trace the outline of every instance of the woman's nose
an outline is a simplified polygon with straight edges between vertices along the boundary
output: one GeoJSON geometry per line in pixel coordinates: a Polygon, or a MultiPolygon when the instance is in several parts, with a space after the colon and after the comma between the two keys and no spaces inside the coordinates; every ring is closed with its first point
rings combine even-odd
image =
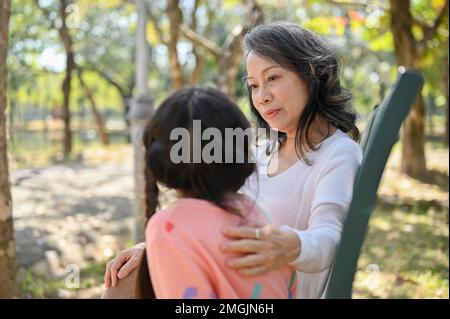
{"type": "Polygon", "coordinates": [[[263,105],[271,102],[272,98],[272,97],[269,91],[267,90],[262,89],[259,93],[258,97],[259,101],[260,102],[258,103],[263,105]]]}

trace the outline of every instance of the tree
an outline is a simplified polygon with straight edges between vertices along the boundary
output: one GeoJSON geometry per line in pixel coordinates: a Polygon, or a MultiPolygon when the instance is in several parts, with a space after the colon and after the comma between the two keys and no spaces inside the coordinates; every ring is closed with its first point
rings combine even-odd
{"type": "Polygon", "coordinates": [[[4,0],[0,2],[0,298],[19,297],[19,290],[17,266],[14,237],[13,232],[12,201],[10,189],[8,163],[7,154],[6,127],[5,114],[7,101],[6,100],[7,79],[6,60],[8,43],[10,7],[11,3],[10,0],[4,0]]]}
{"type": "Polygon", "coordinates": [[[73,41],[66,23],[68,16],[67,7],[69,4],[68,0],[59,0],[59,12],[60,22],[58,27],[56,21],[51,18],[51,13],[47,8],[40,6],[39,0],[35,0],[37,5],[48,18],[53,26],[58,32],[61,40],[63,44],[66,56],[66,64],[65,77],[62,84],[63,100],[63,114],[62,114],[64,126],[63,154],[66,159],[70,156],[72,149],[72,136],[70,118],[71,118],[70,105],[72,74],[76,67],[74,58],[73,41]]]}
{"type": "Polygon", "coordinates": [[[263,15],[261,9],[257,4],[255,0],[242,0],[245,13],[245,21],[233,28],[226,38],[221,48],[205,37],[197,33],[185,24],[181,25],[181,31],[186,38],[190,39],[193,43],[202,47],[213,55],[218,65],[217,76],[217,87],[232,98],[235,98],[235,83],[239,68],[243,55],[243,51],[242,42],[245,34],[254,26],[263,22],[263,15]]]}
{"type": "MultiPolygon", "coordinates": [[[[194,69],[192,73],[191,82],[192,85],[196,85],[200,80],[201,76],[205,63],[206,57],[205,51],[203,47],[198,47],[194,45],[193,48],[193,52],[195,59],[196,64],[194,69]]],[[[206,18],[207,24],[203,34],[207,38],[211,35],[212,27],[212,21],[214,14],[213,7],[210,2],[206,1],[206,18]]],[[[197,11],[201,3],[201,0],[195,0],[194,7],[191,14],[190,21],[190,28],[198,33],[198,24],[197,11]]]]}
{"type": "Polygon", "coordinates": [[[23,115],[26,115],[29,106],[35,109],[34,106],[23,104],[30,104],[31,100],[37,101],[36,97],[42,96],[46,93],[51,92],[52,97],[60,92],[53,89],[53,82],[51,86],[38,87],[43,77],[47,78],[46,72],[39,68],[36,62],[47,46],[52,46],[55,42],[52,35],[47,30],[45,17],[35,13],[35,6],[32,2],[23,0],[16,0],[11,3],[11,11],[9,23],[8,68],[14,72],[8,72],[8,89],[9,115],[10,141],[12,142],[14,138],[14,128],[24,123],[23,115]],[[29,99],[24,98],[24,91],[28,91],[32,94],[29,99]]]}
{"type": "MultiPolygon", "coordinates": [[[[363,11],[367,11],[374,6],[376,10],[387,14],[389,19],[383,19],[385,15],[381,14],[381,20],[386,20],[387,24],[379,27],[376,36],[384,40],[384,46],[388,46],[391,41],[398,65],[408,68],[414,68],[426,73],[424,62],[426,55],[431,52],[436,55],[433,44],[440,35],[448,40],[448,31],[440,30],[445,21],[448,26],[448,0],[430,3],[429,1],[415,1],[412,8],[410,0],[389,0],[390,6],[385,6],[381,4],[372,5],[368,2],[361,2],[328,0],[328,2],[339,6],[359,8],[363,11]],[[433,16],[434,20],[426,21],[433,16]]],[[[425,116],[425,107],[422,94],[419,94],[415,104],[404,123],[401,133],[402,148],[401,155],[401,171],[413,177],[420,178],[426,177],[427,173],[425,154],[425,132],[424,128],[425,116]]],[[[429,84],[430,80],[428,77],[425,84],[429,84]]]]}
{"type": "MultiPolygon", "coordinates": [[[[178,45],[181,41],[181,32],[180,28],[185,24],[184,12],[180,7],[180,0],[167,0],[166,6],[163,12],[156,12],[160,10],[154,6],[146,6],[147,14],[150,18],[151,25],[154,29],[159,39],[160,43],[167,48],[170,68],[170,78],[173,91],[184,87],[187,83],[196,84],[199,82],[205,58],[204,54],[200,54],[203,48],[196,48],[194,45],[192,50],[195,57],[195,66],[191,74],[190,81],[183,67],[180,62],[178,45]],[[167,18],[169,26],[168,36],[165,36],[162,25],[161,27],[164,13],[167,18]]],[[[195,0],[190,16],[190,27],[197,31],[197,13],[202,0],[195,0]]],[[[213,14],[212,7],[207,1],[206,6],[208,25],[203,35],[209,34],[211,30],[211,18],[213,14]]]]}
{"type": "Polygon", "coordinates": [[[178,54],[177,46],[179,37],[179,30],[182,23],[183,17],[181,10],[179,7],[179,0],[167,0],[167,14],[169,18],[170,24],[170,35],[169,40],[167,44],[169,56],[170,70],[171,74],[172,86],[174,90],[178,90],[184,86],[184,80],[183,71],[179,61],[178,54]]]}
{"type": "Polygon", "coordinates": [[[98,110],[93,94],[91,90],[88,86],[83,79],[82,72],[81,68],[77,66],[76,68],[78,72],[78,77],[80,84],[84,91],[86,96],[90,103],[92,112],[93,113],[97,129],[97,131],[99,135],[103,145],[108,145],[109,143],[109,139],[107,133],[105,129],[104,122],[103,118],[101,114],[98,110]]]}
{"type": "Polygon", "coordinates": [[[227,29],[226,27],[234,24],[233,21],[222,21],[221,25],[213,23],[219,20],[212,21],[214,10],[218,11],[219,7],[214,7],[214,1],[193,1],[193,7],[188,9],[179,7],[182,3],[178,0],[168,0],[164,11],[169,25],[169,30],[164,30],[164,19],[155,17],[157,8],[147,6],[147,11],[153,26],[161,43],[167,47],[169,58],[171,80],[173,89],[179,89],[188,83],[195,84],[199,83],[204,64],[208,53],[212,56],[216,66],[213,80],[217,87],[228,94],[231,98],[235,98],[236,90],[235,85],[236,79],[243,56],[242,41],[245,34],[251,27],[262,22],[263,13],[255,0],[240,0],[243,9],[242,20],[235,24],[233,28],[227,29]],[[192,53],[195,58],[195,65],[189,73],[180,62],[179,55],[179,43],[192,45],[192,53]],[[202,5],[205,13],[202,17],[206,23],[206,27],[201,31],[198,27],[198,18],[197,13],[202,5]],[[213,27],[216,29],[216,34],[211,35],[213,27]]]}
{"type": "MultiPolygon", "coordinates": [[[[446,0],[435,20],[431,25],[425,23],[414,18],[411,12],[411,5],[410,0],[390,0],[391,30],[393,35],[395,48],[398,64],[407,67],[421,69],[421,60],[427,49],[427,42],[433,40],[436,36],[438,29],[448,12],[448,8],[449,2],[446,0]],[[418,41],[413,33],[413,26],[416,25],[421,29],[422,38],[418,41]]],[[[420,93],[418,98],[411,112],[405,121],[402,130],[401,138],[402,142],[402,152],[401,171],[413,177],[424,177],[427,171],[425,159],[425,153],[424,146],[425,142],[424,127],[425,109],[423,97],[420,93]]]]}
{"type": "MultiPolygon", "coordinates": [[[[96,67],[94,63],[90,63],[84,56],[83,63],[83,67],[75,62],[76,51],[74,42],[69,30],[67,22],[69,17],[68,10],[69,0],[59,0],[59,13],[60,23],[51,18],[51,11],[39,5],[39,1],[35,0],[37,4],[50,21],[53,28],[57,30],[64,48],[66,55],[66,64],[65,77],[62,84],[62,88],[64,100],[63,105],[64,135],[64,156],[67,157],[70,155],[72,147],[72,136],[70,126],[70,102],[72,90],[72,80],[73,72],[77,71],[79,81],[82,89],[88,101],[89,101],[101,142],[105,145],[109,145],[109,139],[104,125],[104,121],[102,115],[97,108],[93,92],[83,79],[82,71],[91,69],[106,80],[110,84],[118,89],[124,104],[128,105],[128,100],[131,96],[131,88],[127,91],[110,77],[107,73],[96,67]]],[[[133,80],[126,85],[133,87],[133,80]]]]}
{"type": "Polygon", "coordinates": [[[108,1],[96,1],[95,4],[89,2],[89,8],[82,18],[83,21],[77,34],[76,51],[76,60],[79,67],[86,71],[93,71],[102,78],[110,85],[116,89],[122,100],[123,112],[127,126],[129,126],[129,122],[126,116],[128,114],[135,84],[135,68],[133,58],[135,52],[134,33],[132,18],[135,11],[134,3],[128,2],[115,4],[108,1]],[[123,20],[125,19],[127,23],[117,23],[118,19],[123,20]]]}
{"type": "Polygon", "coordinates": [[[255,0],[244,0],[243,2],[246,19],[243,23],[235,27],[227,37],[223,45],[223,51],[219,59],[218,84],[218,88],[231,97],[235,97],[235,82],[238,71],[239,65],[242,60],[243,54],[243,48],[242,44],[245,34],[256,25],[263,22],[263,15],[261,10],[255,0]]]}
{"type": "Polygon", "coordinates": [[[59,9],[61,20],[61,25],[58,29],[59,34],[63,43],[66,55],[66,66],[65,77],[62,86],[63,95],[64,97],[63,106],[64,114],[63,112],[64,130],[64,146],[63,151],[64,157],[69,157],[72,150],[72,135],[70,125],[70,104],[72,73],[75,69],[75,65],[73,47],[73,42],[71,37],[66,23],[67,17],[67,13],[66,8],[68,4],[68,0],[60,0],[60,4],[59,9]]]}
{"type": "Polygon", "coordinates": [[[449,67],[448,46],[448,39],[447,37],[446,46],[446,53],[447,53],[444,59],[444,68],[443,79],[442,84],[445,97],[445,125],[444,140],[448,147],[449,143],[449,133],[450,129],[449,116],[449,67]]]}

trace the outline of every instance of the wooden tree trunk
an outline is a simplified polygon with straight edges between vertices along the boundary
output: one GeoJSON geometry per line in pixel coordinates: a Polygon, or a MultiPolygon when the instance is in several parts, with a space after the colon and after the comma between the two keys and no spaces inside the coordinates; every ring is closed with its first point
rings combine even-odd
{"type": "MultiPolygon", "coordinates": [[[[420,93],[417,100],[403,125],[401,133],[402,148],[401,165],[401,171],[413,177],[424,177],[427,173],[425,157],[425,134],[424,130],[425,114],[425,109],[422,95],[420,93]]],[[[410,0],[390,0],[391,16],[391,25],[398,65],[408,68],[420,69],[420,57],[417,46],[417,41],[414,37],[412,32],[413,20],[410,9],[410,0]]]]}
{"type": "Polygon", "coordinates": [[[422,94],[419,94],[415,104],[403,125],[401,134],[402,146],[402,150],[401,171],[413,177],[418,178],[425,177],[427,173],[425,158],[425,139],[424,128],[425,108],[422,94]]]}
{"type": "Polygon", "coordinates": [[[78,70],[78,76],[80,83],[82,87],[85,92],[86,96],[90,103],[92,112],[93,113],[96,125],[97,131],[100,137],[100,139],[103,145],[109,145],[109,139],[105,129],[104,121],[101,114],[98,110],[95,100],[91,91],[84,81],[82,77],[82,73],[81,70],[78,70]]]}
{"type": "MultiPolygon", "coordinates": [[[[195,58],[196,63],[194,69],[192,73],[190,84],[192,85],[196,85],[200,82],[202,73],[205,63],[206,56],[207,52],[202,46],[198,46],[194,44],[193,47],[193,51],[195,58]]],[[[212,20],[215,13],[212,5],[207,1],[205,2],[207,14],[207,25],[204,31],[203,36],[209,39],[212,29],[212,20]]],[[[196,0],[192,13],[191,18],[191,29],[197,33],[197,19],[196,14],[199,6],[202,0],[196,0]]]]}
{"type": "Polygon", "coordinates": [[[64,80],[62,84],[63,98],[63,114],[62,114],[64,125],[63,153],[65,158],[67,158],[70,156],[72,149],[72,142],[71,123],[70,102],[71,88],[71,84],[72,72],[74,68],[73,61],[73,57],[71,53],[66,53],[66,67],[65,76],[64,80]]]}
{"type": "Polygon", "coordinates": [[[204,57],[205,57],[206,52],[201,48],[195,48],[193,53],[195,57],[196,63],[195,67],[192,73],[190,84],[193,85],[197,85],[199,82],[201,78],[202,73],[205,61],[204,57]]]}
{"type": "Polygon", "coordinates": [[[217,82],[218,88],[227,94],[230,98],[235,99],[236,83],[236,79],[239,69],[240,63],[242,62],[243,50],[242,42],[246,33],[255,26],[263,22],[263,14],[261,9],[257,4],[255,0],[242,0],[245,8],[246,15],[246,19],[242,25],[235,28],[226,39],[223,46],[224,50],[219,60],[219,74],[217,82]]]}
{"type": "Polygon", "coordinates": [[[120,94],[121,96],[123,108],[123,112],[124,120],[126,127],[126,135],[125,140],[126,138],[126,143],[132,143],[130,131],[130,126],[131,124],[129,119],[128,116],[131,106],[130,105],[132,100],[132,96],[124,95],[125,94],[120,94]]]}
{"type": "Polygon", "coordinates": [[[179,30],[182,23],[182,13],[178,5],[179,1],[177,0],[168,0],[167,5],[167,14],[169,18],[170,24],[170,38],[168,44],[168,51],[169,57],[170,71],[173,91],[182,88],[185,84],[182,68],[179,62],[177,46],[179,35],[179,30]]]}
{"type": "Polygon", "coordinates": [[[70,119],[71,121],[70,105],[71,87],[72,73],[75,68],[72,40],[68,29],[65,22],[67,18],[66,8],[68,4],[66,0],[60,0],[60,15],[62,22],[61,26],[58,30],[65,49],[66,55],[66,66],[65,77],[62,85],[63,97],[64,97],[63,106],[64,135],[63,150],[64,157],[67,158],[70,156],[72,149],[72,139],[71,126],[70,119]]]}
{"type": "MultiPolygon", "coordinates": [[[[239,70],[239,66],[242,60],[243,52],[242,43],[243,36],[236,36],[229,45],[227,45],[225,50],[222,55],[219,62],[219,72],[217,82],[218,89],[224,92],[231,98],[235,99],[236,87],[235,81],[239,70]]],[[[236,32],[242,33],[240,30],[236,32]]]]}
{"type": "MultiPolygon", "coordinates": [[[[88,69],[95,72],[105,80],[111,85],[116,88],[122,100],[124,120],[127,127],[126,141],[129,143],[131,142],[130,129],[130,122],[128,116],[131,106],[130,106],[132,98],[132,94],[136,81],[135,77],[127,86],[122,86],[117,82],[112,79],[108,74],[92,65],[90,65],[88,69]]],[[[144,50],[144,55],[147,53],[148,56],[148,50],[144,50]]],[[[142,81],[146,81],[145,77],[142,81]]]]}
{"type": "MultiPolygon", "coordinates": [[[[444,69],[445,71],[443,75],[443,87],[444,95],[446,99],[445,110],[445,125],[444,140],[448,147],[449,143],[449,70],[448,55],[443,59],[445,60],[444,65],[444,69]]],[[[447,49],[448,47],[448,40],[447,42],[447,49]]]]}
{"type": "Polygon", "coordinates": [[[12,202],[10,189],[7,150],[6,131],[6,123],[5,114],[7,101],[6,96],[7,81],[6,60],[8,41],[8,32],[11,0],[2,0],[0,3],[0,298],[6,298],[19,297],[19,284],[13,229],[12,202]]]}
{"type": "Polygon", "coordinates": [[[9,114],[9,136],[11,142],[13,139],[13,134],[15,122],[14,120],[15,118],[15,113],[14,115],[16,108],[16,95],[10,88],[9,93],[9,97],[10,95],[9,102],[10,107],[9,114]]]}

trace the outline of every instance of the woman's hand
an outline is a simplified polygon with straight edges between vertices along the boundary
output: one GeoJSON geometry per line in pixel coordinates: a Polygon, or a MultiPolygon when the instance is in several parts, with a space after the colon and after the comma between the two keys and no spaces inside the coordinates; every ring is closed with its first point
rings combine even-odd
{"type": "Polygon", "coordinates": [[[105,283],[105,288],[115,287],[119,279],[126,277],[130,272],[139,266],[142,257],[145,249],[145,243],[140,243],[132,247],[122,251],[112,260],[107,263],[106,268],[104,279],[105,283]]]}
{"type": "Polygon", "coordinates": [[[301,251],[301,243],[296,233],[284,231],[277,227],[249,221],[242,226],[224,229],[222,232],[225,236],[235,240],[228,241],[223,244],[221,248],[224,252],[239,253],[244,253],[244,256],[231,259],[227,262],[227,266],[234,268],[242,275],[247,276],[251,276],[263,274],[271,270],[287,264],[297,258],[301,251]]]}

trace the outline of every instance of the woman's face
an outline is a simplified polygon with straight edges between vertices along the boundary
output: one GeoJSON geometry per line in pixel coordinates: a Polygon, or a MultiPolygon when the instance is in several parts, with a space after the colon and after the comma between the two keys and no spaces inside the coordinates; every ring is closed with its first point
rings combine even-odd
{"type": "Polygon", "coordinates": [[[261,116],[269,125],[273,129],[286,133],[290,137],[295,135],[300,116],[304,109],[308,100],[308,90],[305,82],[295,73],[282,67],[276,62],[267,58],[260,57],[252,52],[250,52],[247,57],[246,63],[248,84],[251,89],[251,98],[254,105],[261,116]]]}

